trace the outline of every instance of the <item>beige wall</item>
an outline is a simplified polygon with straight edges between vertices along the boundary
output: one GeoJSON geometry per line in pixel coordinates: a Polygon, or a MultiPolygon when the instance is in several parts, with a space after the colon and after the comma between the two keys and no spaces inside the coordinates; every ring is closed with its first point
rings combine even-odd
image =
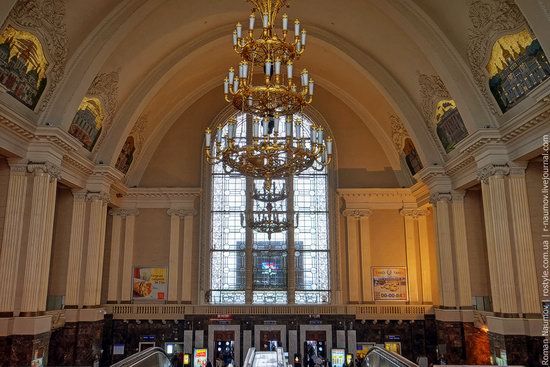
{"type": "Polygon", "coordinates": [[[370,217],[371,236],[372,246],[372,266],[406,266],[406,253],[405,240],[404,217],[400,215],[398,210],[375,210],[370,217]]]}
{"type": "Polygon", "coordinates": [[[10,169],[7,162],[4,158],[0,158],[0,239],[2,238],[3,234],[5,215],[6,206],[7,202],[7,196],[9,181],[10,169]]]}
{"type": "Polygon", "coordinates": [[[468,256],[471,284],[472,296],[491,296],[486,240],[483,208],[482,195],[479,185],[475,189],[467,190],[464,201],[465,209],[466,230],[468,250],[468,256]]]}
{"type": "MultiPolygon", "coordinates": [[[[542,175],[542,160],[539,158],[529,163],[526,172],[526,181],[532,232],[534,244],[534,251],[537,275],[537,279],[541,279],[543,267],[542,266],[542,256],[543,252],[541,240],[542,232],[542,217],[543,213],[542,208],[542,196],[541,192],[542,186],[541,173],[542,175]]],[[[542,300],[542,285],[539,281],[539,294],[542,300]]]]}
{"type": "Polygon", "coordinates": [[[136,217],[133,262],[134,266],[168,266],[169,260],[170,228],[170,218],[167,214],[166,209],[139,209],[139,215],[136,217]]]}

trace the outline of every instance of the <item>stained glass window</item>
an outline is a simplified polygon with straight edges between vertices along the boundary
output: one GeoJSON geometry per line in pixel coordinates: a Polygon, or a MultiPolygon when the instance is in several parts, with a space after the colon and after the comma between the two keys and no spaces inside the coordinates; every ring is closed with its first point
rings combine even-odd
{"type": "MultiPolygon", "coordinates": [[[[286,231],[269,235],[245,227],[246,219],[253,213],[261,213],[265,208],[266,203],[253,199],[252,194],[254,189],[261,190],[264,181],[245,177],[239,174],[225,172],[220,162],[212,168],[211,241],[210,247],[211,261],[210,302],[217,304],[285,304],[292,302],[299,304],[330,303],[330,263],[328,197],[328,178],[326,169],[320,166],[311,168],[299,175],[288,179],[274,180],[273,185],[277,188],[285,187],[289,194],[287,199],[274,203],[273,210],[291,221],[293,225],[286,231]],[[294,284],[293,288],[289,289],[289,284],[294,284]],[[252,271],[246,272],[247,266],[252,271]]],[[[240,115],[237,121],[237,144],[245,144],[252,120],[240,115]]],[[[303,117],[304,128],[312,123],[303,117]]],[[[282,117],[280,129],[284,131],[285,121],[282,117]]]]}

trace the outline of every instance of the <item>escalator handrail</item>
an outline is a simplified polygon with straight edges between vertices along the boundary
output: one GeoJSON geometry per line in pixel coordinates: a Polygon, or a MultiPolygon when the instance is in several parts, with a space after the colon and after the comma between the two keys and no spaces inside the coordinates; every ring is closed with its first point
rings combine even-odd
{"type": "Polygon", "coordinates": [[[113,367],[129,367],[134,366],[138,363],[156,354],[161,354],[165,356],[167,361],[171,364],[169,357],[163,349],[159,347],[152,347],[154,348],[149,348],[142,351],[134,354],[110,366],[113,367]]]}
{"type": "Polygon", "coordinates": [[[369,350],[365,357],[364,362],[363,360],[362,366],[367,366],[366,362],[370,354],[376,354],[388,361],[391,362],[397,366],[418,367],[418,365],[398,354],[377,346],[372,346],[369,350]]]}

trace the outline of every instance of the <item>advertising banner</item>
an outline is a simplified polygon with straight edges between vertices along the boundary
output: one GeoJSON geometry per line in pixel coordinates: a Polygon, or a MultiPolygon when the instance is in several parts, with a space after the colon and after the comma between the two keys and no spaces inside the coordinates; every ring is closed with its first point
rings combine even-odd
{"type": "Polygon", "coordinates": [[[133,274],[133,300],[138,301],[165,301],[167,297],[167,268],[143,267],[135,267],[133,274]]]}
{"type": "Polygon", "coordinates": [[[207,349],[195,349],[194,352],[194,362],[193,366],[196,367],[206,367],[207,361],[207,349]]]}
{"type": "Polygon", "coordinates": [[[332,349],[332,355],[331,359],[332,363],[332,367],[343,367],[346,358],[346,354],[344,349],[332,349]]]}
{"type": "Polygon", "coordinates": [[[376,301],[380,300],[387,301],[395,300],[404,301],[408,300],[407,283],[407,271],[406,267],[372,267],[374,300],[376,301]]]}

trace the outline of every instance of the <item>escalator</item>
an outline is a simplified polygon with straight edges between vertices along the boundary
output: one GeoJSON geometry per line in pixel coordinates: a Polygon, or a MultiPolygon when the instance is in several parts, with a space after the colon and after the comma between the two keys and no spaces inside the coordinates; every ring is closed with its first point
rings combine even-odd
{"type": "Polygon", "coordinates": [[[243,367],[286,367],[283,349],[277,347],[275,351],[258,351],[254,348],[250,348],[247,354],[244,362],[243,367]]]}
{"type": "Polygon", "coordinates": [[[150,348],[137,353],[128,357],[123,360],[111,365],[111,367],[173,367],[168,356],[165,351],[161,348],[155,347],[157,348],[150,348]]]}
{"type": "Polygon", "coordinates": [[[363,361],[360,367],[418,367],[418,365],[410,361],[402,356],[398,354],[376,346],[370,348],[363,361]]]}

